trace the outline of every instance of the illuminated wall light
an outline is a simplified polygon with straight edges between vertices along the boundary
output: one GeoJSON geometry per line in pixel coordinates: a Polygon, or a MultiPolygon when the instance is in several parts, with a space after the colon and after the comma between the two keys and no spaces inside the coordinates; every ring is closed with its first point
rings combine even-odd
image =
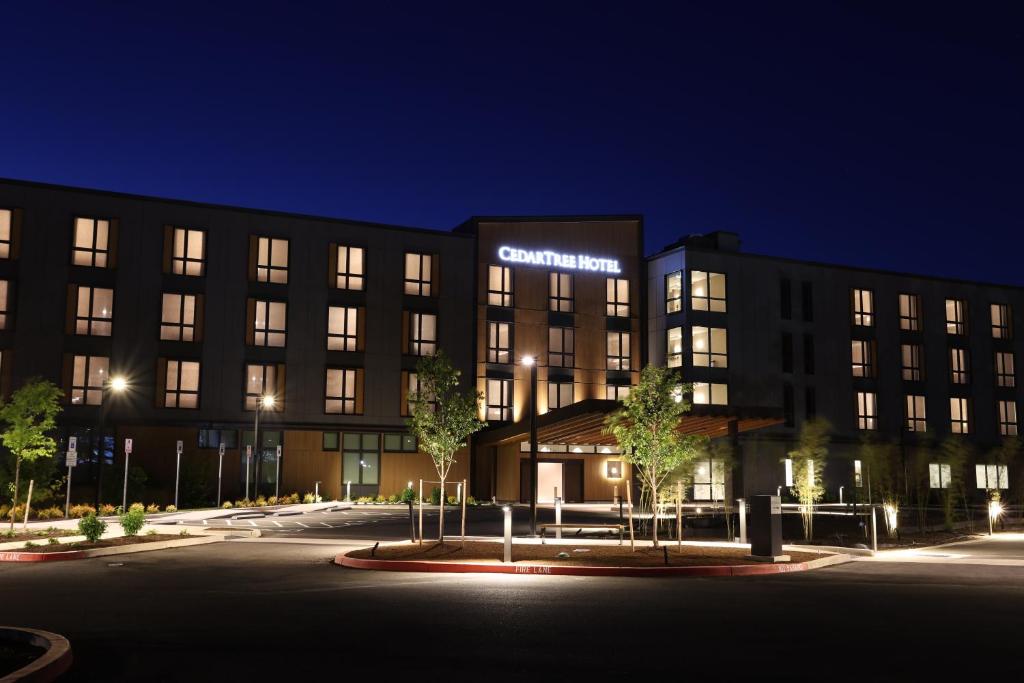
{"type": "Polygon", "coordinates": [[[581,453],[583,452],[581,448],[579,447],[574,447],[573,449],[573,453],[581,453]]]}
{"type": "Polygon", "coordinates": [[[610,479],[617,479],[622,478],[622,461],[612,461],[610,460],[606,462],[606,477],[610,479]]]}

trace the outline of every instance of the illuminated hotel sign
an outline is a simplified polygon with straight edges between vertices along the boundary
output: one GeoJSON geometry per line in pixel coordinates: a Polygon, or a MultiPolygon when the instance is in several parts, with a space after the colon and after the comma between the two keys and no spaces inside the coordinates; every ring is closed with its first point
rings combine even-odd
{"type": "Polygon", "coordinates": [[[531,265],[617,274],[622,273],[617,259],[598,258],[585,254],[568,254],[545,250],[534,250],[520,249],[502,245],[498,250],[498,256],[501,261],[531,265]]]}

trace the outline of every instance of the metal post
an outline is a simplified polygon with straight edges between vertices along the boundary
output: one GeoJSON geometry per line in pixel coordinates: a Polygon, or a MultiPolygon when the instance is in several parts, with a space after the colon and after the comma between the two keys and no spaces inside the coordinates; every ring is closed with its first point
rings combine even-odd
{"type": "MultiPolygon", "coordinates": [[[[258,495],[258,490],[259,468],[261,457],[259,443],[259,418],[262,405],[262,396],[257,400],[257,404],[254,421],[253,452],[253,456],[255,459],[254,466],[253,489],[253,494],[252,499],[255,500],[258,495]]],[[[246,494],[248,498],[248,488],[246,494]]]]}
{"type": "Polygon", "coordinates": [[[462,547],[464,547],[465,539],[466,515],[466,497],[461,495],[461,491],[466,489],[467,483],[465,479],[460,485],[460,492],[462,509],[461,532],[462,547]]]}
{"type": "Polygon", "coordinates": [[[419,495],[418,499],[419,515],[419,531],[418,535],[419,539],[419,544],[422,545],[423,541],[423,480],[419,479],[419,495]]]}
{"type": "Polygon", "coordinates": [[[179,494],[180,472],[180,468],[181,452],[178,450],[176,460],[176,473],[175,490],[174,503],[176,510],[179,505],[179,494]]]}
{"type": "Polygon", "coordinates": [[[843,506],[843,492],[844,486],[840,484],[839,489],[839,504],[843,506]]]}
{"type": "Polygon", "coordinates": [[[629,512],[629,529],[631,544],[631,551],[635,551],[634,542],[633,513],[631,495],[631,481],[627,479],[626,484],[627,499],[629,512]]]}
{"type": "Polygon", "coordinates": [[[873,504],[871,507],[871,525],[872,547],[873,552],[877,553],[878,548],[877,545],[877,530],[876,513],[876,509],[873,504]]]}
{"type": "Polygon", "coordinates": [[[66,493],[65,518],[66,520],[69,516],[70,496],[71,491],[72,467],[68,466],[68,470],[66,488],[66,493]]]}
{"type": "Polygon", "coordinates": [[[414,519],[413,506],[413,502],[411,499],[407,501],[408,505],[409,520],[410,528],[410,538],[411,542],[415,543],[417,539],[416,535],[416,531],[414,519]]]}
{"type": "Polygon", "coordinates": [[[220,443],[219,452],[218,479],[217,494],[217,507],[221,507],[222,483],[223,459],[225,451],[224,445],[220,443]]]}
{"type": "Polygon", "coordinates": [[[504,513],[504,548],[503,559],[504,563],[512,563],[512,513],[511,506],[506,505],[502,508],[504,513]]]}
{"type": "Polygon", "coordinates": [[[246,474],[244,498],[245,500],[249,500],[250,473],[252,458],[252,452],[253,448],[251,444],[246,446],[246,474]]]}
{"type": "MultiPolygon", "coordinates": [[[[345,502],[351,502],[351,481],[346,481],[346,487],[345,502]]],[[[421,487],[422,489],[422,484],[421,487]]]]}
{"type": "Polygon", "coordinates": [[[677,541],[677,545],[679,552],[683,552],[681,546],[683,534],[682,517],[682,482],[677,480],[676,503],[676,519],[677,541]]]}
{"type": "Polygon", "coordinates": [[[282,449],[281,445],[278,444],[276,454],[276,462],[275,485],[275,498],[279,498],[279,493],[280,473],[281,463],[282,449]]]}
{"type": "Polygon", "coordinates": [[[537,365],[536,360],[530,366],[530,400],[529,404],[530,448],[531,495],[530,502],[530,536],[537,536],[537,508],[538,486],[538,455],[536,409],[537,379],[537,365]]]}
{"type": "Polygon", "coordinates": [[[556,539],[561,539],[562,535],[561,522],[561,497],[555,497],[555,520],[556,526],[555,531],[556,539]]]}
{"type": "Polygon", "coordinates": [[[738,499],[739,513],[740,541],[742,543],[747,543],[746,518],[746,500],[741,498],[742,499],[738,499]]]}
{"type": "Polygon", "coordinates": [[[461,482],[457,482],[457,503],[461,503],[462,501],[462,494],[463,486],[461,482]]]}
{"type": "Polygon", "coordinates": [[[126,450],[125,455],[125,464],[123,488],[122,512],[127,512],[127,485],[130,454],[126,450]]]}

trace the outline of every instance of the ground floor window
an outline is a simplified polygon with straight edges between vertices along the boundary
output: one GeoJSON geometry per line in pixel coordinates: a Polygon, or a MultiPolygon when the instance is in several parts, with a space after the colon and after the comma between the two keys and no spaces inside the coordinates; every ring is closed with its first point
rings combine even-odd
{"type": "Polygon", "coordinates": [[[698,501],[725,500],[725,468],[723,459],[699,459],[694,466],[693,479],[694,485],[693,500],[698,501]]]}
{"type": "Polygon", "coordinates": [[[977,489],[991,490],[1008,489],[1008,466],[991,464],[992,465],[978,464],[975,467],[976,473],[977,489]]]}
{"type": "Polygon", "coordinates": [[[379,448],[380,442],[379,435],[375,433],[344,433],[343,438],[343,484],[350,483],[354,485],[377,485],[379,481],[379,448]]]}
{"type": "Polygon", "coordinates": [[[384,451],[389,452],[418,452],[418,447],[417,440],[415,436],[408,434],[388,433],[384,435],[384,451]]]}
{"type": "Polygon", "coordinates": [[[941,463],[929,463],[929,487],[932,489],[948,489],[950,484],[951,474],[950,465],[941,463]]]}

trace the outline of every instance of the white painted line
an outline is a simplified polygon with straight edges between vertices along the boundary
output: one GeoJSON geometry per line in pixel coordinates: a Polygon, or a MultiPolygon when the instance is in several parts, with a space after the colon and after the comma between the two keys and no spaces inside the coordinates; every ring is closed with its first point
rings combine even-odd
{"type": "Polygon", "coordinates": [[[227,520],[226,520],[228,525],[231,526],[233,526],[233,521],[229,519],[227,520]]]}
{"type": "Polygon", "coordinates": [[[281,523],[275,520],[270,520],[279,528],[283,526],[281,523]]]}
{"type": "Polygon", "coordinates": [[[333,528],[332,526],[324,522],[321,522],[320,525],[329,528],[333,528]]]}
{"type": "Polygon", "coordinates": [[[294,522],[299,526],[300,526],[304,528],[309,528],[308,525],[305,524],[300,522],[294,522]]]}
{"type": "Polygon", "coordinates": [[[247,522],[252,526],[254,527],[258,526],[251,520],[247,522]]]}

